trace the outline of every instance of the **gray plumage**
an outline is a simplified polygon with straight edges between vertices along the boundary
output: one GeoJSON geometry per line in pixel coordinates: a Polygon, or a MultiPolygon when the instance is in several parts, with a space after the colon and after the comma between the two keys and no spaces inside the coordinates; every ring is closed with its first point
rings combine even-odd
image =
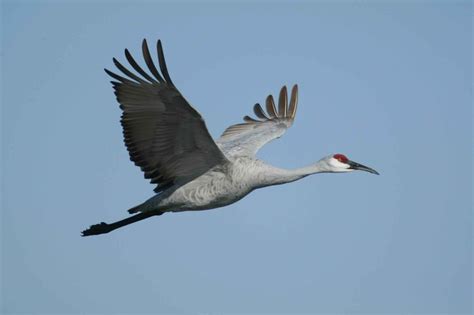
{"type": "Polygon", "coordinates": [[[244,116],[244,122],[228,127],[216,141],[212,139],[202,117],[186,100],[174,85],[169,75],[160,41],[156,42],[160,72],[156,67],[151,56],[146,40],[142,42],[142,53],[149,72],[145,71],[126,49],[125,56],[130,65],[138,74],[132,72],[121,64],[117,59],[113,58],[114,65],[122,72],[122,76],[105,69],[113,79],[112,84],[118,101],[123,112],[121,119],[124,141],[132,161],[144,171],[144,176],[156,185],[155,196],[128,211],[139,214],[111,224],[102,223],[94,225],[83,232],[83,236],[107,233],[122,226],[153,216],[169,212],[210,209],[224,206],[237,201],[255,189],[271,185],[287,183],[315,173],[326,172],[347,172],[358,169],[376,173],[374,170],[349,160],[344,155],[338,154],[328,156],[309,166],[293,170],[287,170],[271,166],[255,157],[259,149],[267,143],[283,135],[294,122],[298,100],[298,85],[293,85],[289,103],[287,90],[285,86],[280,90],[277,108],[271,94],[267,98],[265,104],[266,112],[259,103],[254,106],[255,118],[244,116]]]}

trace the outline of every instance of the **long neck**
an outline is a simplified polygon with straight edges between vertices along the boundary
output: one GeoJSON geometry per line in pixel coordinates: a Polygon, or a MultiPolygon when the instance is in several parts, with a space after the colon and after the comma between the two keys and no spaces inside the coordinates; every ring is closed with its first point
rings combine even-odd
{"type": "Polygon", "coordinates": [[[329,172],[329,170],[324,162],[320,161],[319,162],[300,168],[290,170],[288,169],[283,169],[269,166],[269,170],[265,175],[264,182],[264,186],[277,185],[292,182],[313,174],[327,172],[329,172]]]}

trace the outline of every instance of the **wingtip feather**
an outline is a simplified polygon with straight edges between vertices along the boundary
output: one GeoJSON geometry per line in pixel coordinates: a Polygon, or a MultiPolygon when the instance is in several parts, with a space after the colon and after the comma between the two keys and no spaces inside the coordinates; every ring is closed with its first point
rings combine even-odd
{"type": "Polygon", "coordinates": [[[266,107],[267,111],[271,118],[275,118],[279,116],[278,115],[274,100],[272,95],[268,95],[266,99],[266,107]]]}
{"type": "Polygon", "coordinates": [[[157,44],[157,48],[159,63],[160,68],[163,75],[167,83],[171,85],[171,86],[175,86],[174,85],[172,81],[168,72],[166,63],[162,46],[161,40],[159,39],[158,38],[157,44]]]}
{"type": "Polygon", "coordinates": [[[279,98],[279,109],[278,116],[281,118],[286,118],[287,114],[287,107],[288,101],[287,88],[285,84],[281,89],[280,91],[279,98]]]}
{"type": "Polygon", "coordinates": [[[246,122],[252,122],[250,123],[260,122],[260,121],[250,117],[247,115],[243,117],[243,120],[246,122]]]}
{"type": "Polygon", "coordinates": [[[293,120],[295,118],[297,109],[298,99],[298,85],[296,84],[292,87],[290,103],[288,109],[288,114],[289,118],[293,120]]]}
{"type": "Polygon", "coordinates": [[[159,82],[163,84],[164,80],[157,69],[154,63],[150,53],[146,39],[143,39],[142,44],[142,52],[145,62],[147,66],[150,71],[159,82]]]}
{"type": "Polygon", "coordinates": [[[257,117],[265,120],[269,120],[270,118],[268,117],[263,109],[259,103],[258,103],[256,104],[255,104],[253,109],[255,114],[257,117]]]}

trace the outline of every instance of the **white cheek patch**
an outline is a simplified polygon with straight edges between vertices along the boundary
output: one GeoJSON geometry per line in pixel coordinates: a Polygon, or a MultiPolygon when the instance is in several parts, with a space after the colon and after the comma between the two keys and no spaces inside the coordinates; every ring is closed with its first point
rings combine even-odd
{"type": "Polygon", "coordinates": [[[336,159],[335,158],[331,158],[330,161],[331,167],[332,165],[335,169],[339,169],[344,170],[349,169],[350,166],[347,164],[342,163],[336,159]]]}

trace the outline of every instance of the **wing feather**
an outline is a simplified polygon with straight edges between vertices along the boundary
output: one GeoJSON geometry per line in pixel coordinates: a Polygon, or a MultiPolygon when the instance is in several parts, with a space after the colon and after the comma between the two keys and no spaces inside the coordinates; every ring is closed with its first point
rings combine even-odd
{"type": "Polygon", "coordinates": [[[269,95],[266,100],[267,113],[266,114],[258,103],[254,107],[254,113],[263,120],[257,120],[247,116],[244,117],[244,123],[236,124],[228,127],[216,142],[219,147],[226,155],[231,156],[243,155],[248,156],[254,156],[262,146],[274,139],[282,136],[292,124],[295,117],[297,106],[297,99],[298,90],[297,85],[293,85],[290,104],[288,106],[287,94],[287,90],[285,86],[281,89],[279,99],[279,109],[277,114],[272,95],[269,95]]]}
{"type": "Polygon", "coordinates": [[[115,58],[113,58],[113,61],[115,65],[122,73],[136,81],[140,83],[146,83],[146,81],[142,79],[127,69],[115,58]]]}
{"type": "Polygon", "coordinates": [[[287,103],[288,105],[287,96],[287,89],[284,85],[280,91],[279,98],[279,110],[278,115],[281,119],[282,118],[286,117],[287,109],[287,103]]]}
{"type": "Polygon", "coordinates": [[[164,55],[161,42],[159,39],[157,42],[157,50],[159,61],[159,63],[160,69],[165,79],[168,84],[174,87],[174,85],[172,81],[168,72],[164,55]]]}
{"type": "Polygon", "coordinates": [[[296,115],[298,99],[298,86],[296,85],[294,85],[291,92],[291,96],[289,108],[288,113],[289,116],[294,119],[295,115],[296,115]]]}
{"type": "MultiPolygon", "coordinates": [[[[123,83],[133,84],[137,83],[130,80],[116,74],[112,72],[107,69],[104,69],[105,72],[110,76],[119,81],[123,83]]],[[[114,85],[118,85],[121,83],[113,81],[112,81],[110,82],[114,85]]]]}
{"type": "Polygon", "coordinates": [[[154,64],[150,54],[146,40],[147,39],[143,39],[142,46],[142,52],[146,63],[148,68],[155,77],[159,82],[164,83],[164,79],[162,77],[159,73],[157,69],[154,64]]]}
{"type": "Polygon", "coordinates": [[[147,80],[151,82],[157,82],[157,81],[146,73],[137,63],[134,59],[133,57],[128,50],[129,49],[125,49],[125,55],[128,61],[133,68],[138,72],[147,80]]]}
{"type": "Polygon", "coordinates": [[[255,114],[258,118],[266,120],[270,119],[265,113],[263,109],[259,103],[255,104],[253,109],[255,114]]]}
{"type": "Polygon", "coordinates": [[[266,100],[266,107],[267,111],[271,118],[275,118],[279,116],[278,115],[274,100],[272,95],[269,95],[266,100]]]}
{"type": "Polygon", "coordinates": [[[246,116],[243,117],[243,120],[247,122],[262,122],[258,120],[257,120],[246,115],[246,116]]]}
{"type": "Polygon", "coordinates": [[[116,97],[123,112],[121,118],[124,140],[131,159],[144,173],[145,178],[150,179],[153,184],[158,184],[154,192],[159,192],[174,184],[183,184],[192,180],[214,167],[227,163],[225,156],[212,139],[201,116],[184,98],[172,82],[166,66],[161,41],[157,43],[158,58],[162,76],[158,71],[150,55],[145,39],[142,44],[143,57],[148,68],[155,79],[138,65],[127,49],[125,55],[132,68],[140,74],[141,78],[126,68],[114,58],[114,63],[126,78],[105,69],[106,73],[116,80],[112,82],[116,97]]]}

